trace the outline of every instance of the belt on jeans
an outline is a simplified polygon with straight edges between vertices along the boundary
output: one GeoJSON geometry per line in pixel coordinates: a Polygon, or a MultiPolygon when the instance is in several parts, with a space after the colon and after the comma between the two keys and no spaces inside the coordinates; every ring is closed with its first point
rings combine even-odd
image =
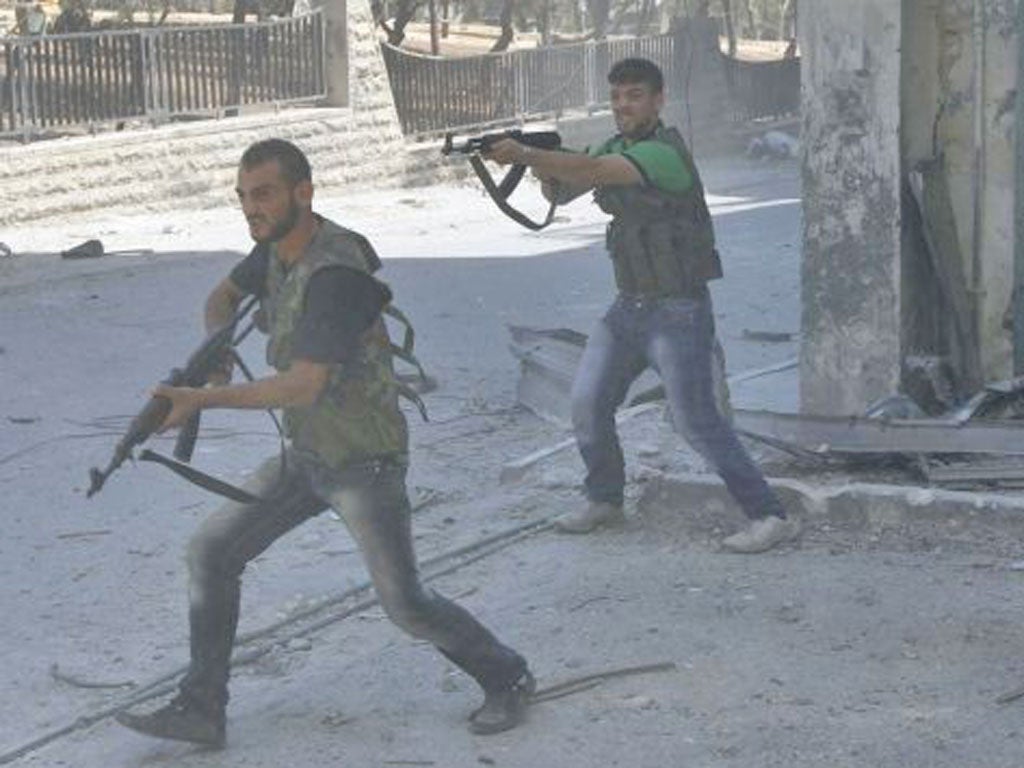
{"type": "Polygon", "coordinates": [[[661,302],[683,299],[690,300],[699,300],[705,297],[706,292],[703,288],[698,291],[681,293],[648,295],[646,294],[634,294],[618,293],[619,299],[628,304],[638,308],[655,305],[661,302]]]}
{"type": "Polygon", "coordinates": [[[337,469],[330,470],[337,478],[348,479],[378,477],[386,472],[408,468],[408,458],[402,455],[385,455],[360,459],[337,469]]]}

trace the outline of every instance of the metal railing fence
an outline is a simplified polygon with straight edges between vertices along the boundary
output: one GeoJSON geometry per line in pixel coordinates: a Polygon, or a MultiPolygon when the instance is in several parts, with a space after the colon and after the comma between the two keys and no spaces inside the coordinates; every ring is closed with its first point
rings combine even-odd
{"type": "MultiPolygon", "coordinates": [[[[547,116],[571,109],[597,110],[608,106],[607,71],[616,60],[632,56],[646,57],[659,65],[665,77],[667,101],[684,101],[693,60],[686,35],[666,34],[646,37],[587,42],[460,58],[439,58],[411,52],[383,43],[382,48],[402,129],[407,134],[427,134],[547,116]]],[[[731,106],[725,119],[737,121],[795,114],[799,109],[799,59],[759,63],[742,62],[720,54],[717,60],[724,70],[731,106]]]]}
{"type": "Polygon", "coordinates": [[[20,136],[27,139],[43,131],[135,119],[163,120],[176,115],[207,115],[247,106],[317,100],[325,95],[324,52],[324,24],[321,11],[300,17],[252,24],[110,30],[62,35],[0,39],[0,136],[20,136]]]}
{"type": "Polygon", "coordinates": [[[800,107],[800,62],[798,57],[771,61],[755,62],[742,61],[722,55],[727,82],[732,98],[733,120],[752,120],[783,117],[798,114],[800,107]]]}
{"type": "Polygon", "coordinates": [[[664,71],[667,82],[674,82],[677,65],[673,35],[661,35],[653,37],[579,43],[454,59],[439,58],[414,53],[383,43],[383,53],[403,130],[408,134],[424,133],[521,119],[525,117],[556,113],[573,108],[599,108],[607,103],[607,69],[614,61],[627,56],[642,56],[654,60],[664,71]]]}

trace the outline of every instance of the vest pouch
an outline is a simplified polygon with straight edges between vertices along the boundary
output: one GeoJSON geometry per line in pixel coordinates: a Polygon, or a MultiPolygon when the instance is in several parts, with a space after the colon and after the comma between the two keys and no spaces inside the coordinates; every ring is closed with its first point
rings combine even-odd
{"type": "Polygon", "coordinates": [[[679,247],[672,223],[668,221],[650,224],[640,231],[647,262],[653,266],[655,286],[651,293],[676,296],[691,296],[697,294],[700,280],[694,273],[694,264],[686,249],[679,247]]]}
{"type": "Polygon", "coordinates": [[[608,226],[606,237],[609,254],[612,260],[617,288],[624,293],[634,295],[661,296],[691,296],[700,294],[710,274],[714,271],[676,222],[669,220],[641,222],[618,220],[608,226]]]}
{"type": "Polygon", "coordinates": [[[612,262],[616,286],[620,292],[631,295],[650,294],[657,292],[657,282],[653,267],[646,257],[646,249],[641,237],[640,228],[620,220],[613,220],[606,228],[606,242],[608,253],[612,262]]]}

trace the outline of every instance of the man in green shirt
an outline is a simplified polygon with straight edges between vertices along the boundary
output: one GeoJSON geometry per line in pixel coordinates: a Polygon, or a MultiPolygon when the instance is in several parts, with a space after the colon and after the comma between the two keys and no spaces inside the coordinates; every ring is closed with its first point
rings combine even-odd
{"type": "Polygon", "coordinates": [[[486,157],[500,163],[529,165],[541,180],[546,198],[562,204],[592,189],[598,205],[612,217],[607,230],[607,242],[619,295],[590,336],[574,382],[572,397],[572,418],[578,446],[586,467],[586,507],[557,521],[561,531],[581,534],[623,520],[624,461],[613,418],[631,383],[649,365],[661,375],[676,427],[719,474],[751,523],[722,542],[726,550],[747,553],[762,552],[797,536],[797,529],[716,406],[712,381],[714,322],[707,282],[722,276],[710,218],[697,168],[678,131],[663,125],[659,115],[664,103],[663,77],[656,64],[644,59],[623,59],[610,69],[611,103],[619,133],[595,149],[582,153],[540,150],[508,139],[494,144],[486,157]]]}

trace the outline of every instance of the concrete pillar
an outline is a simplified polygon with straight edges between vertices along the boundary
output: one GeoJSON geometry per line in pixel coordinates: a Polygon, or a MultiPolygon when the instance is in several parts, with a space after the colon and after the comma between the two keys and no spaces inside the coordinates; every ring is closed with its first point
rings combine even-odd
{"type": "Polygon", "coordinates": [[[804,257],[802,279],[801,409],[808,414],[858,414],[875,400],[898,390],[901,358],[900,323],[900,86],[901,0],[829,0],[801,5],[799,23],[802,69],[804,257]]]}
{"type": "Polygon", "coordinates": [[[322,4],[326,26],[325,37],[325,75],[327,95],[326,104],[333,107],[347,107],[351,105],[349,86],[349,7],[349,0],[323,0],[322,4]]]}

